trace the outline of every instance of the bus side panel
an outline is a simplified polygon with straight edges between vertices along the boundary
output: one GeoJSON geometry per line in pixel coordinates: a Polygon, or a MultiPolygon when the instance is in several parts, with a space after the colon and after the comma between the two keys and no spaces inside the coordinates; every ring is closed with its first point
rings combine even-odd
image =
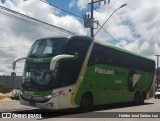
{"type": "Polygon", "coordinates": [[[144,58],[137,56],[105,46],[96,44],[92,44],[93,48],[90,48],[84,63],[82,69],[80,76],[76,84],[76,89],[75,94],[76,95],[72,96],[72,100],[79,106],[80,106],[81,99],[83,95],[87,92],[91,92],[91,93],[93,97],[93,101],[94,105],[95,105],[114,103],[134,101],[135,92],[138,91],[141,95],[143,91],[147,94],[150,89],[153,82],[154,65],[154,61],[148,60],[144,58]]]}
{"type": "Polygon", "coordinates": [[[88,67],[88,68],[85,74],[84,81],[81,83],[83,84],[85,88],[84,90],[88,89],[88,87],[92,84],[96,89],[94,96],[96,96],[94,102],[95,105],[103,104],[107,104],[119,102],[129,101],[134,100],[130,97],[133,97],[133,93],[130,93],[128,90],[128,83],[127,81],[128,69],[120,68],[111,66],[103,65],[96,65],[94,66],[88,67]],[[88,78],[89,77],[91,78],[88,78]]]}
{"type": "Polygon", "coordinates": [[[131,77],[130,73],[129,75],[130,69],[117,67],[107,65],[103,65],[99,64],[97,65],[95,65],[88,67],[84,76],[83,80],[80,85],[75,99],[76,99],[77,104],[80,105],[80,101],[82,97],[85,92],[91,92],[93,96],[93,101],[94,105],[108,104],[112,103],[129,102],[134,100],[134,95],[136,91],[139,91],[141,94],[144,90],[147,94],[149,90],[153,79],[153,75],[152,73],[140,71],[136,70],[136,71],[131,77]]]}

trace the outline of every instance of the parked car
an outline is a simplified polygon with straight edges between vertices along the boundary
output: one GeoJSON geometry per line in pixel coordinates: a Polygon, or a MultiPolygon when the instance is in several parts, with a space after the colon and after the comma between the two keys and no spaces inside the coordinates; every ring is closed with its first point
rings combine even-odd
{"type": "Polygon", "coordinates": [[[156,98],[160,99],[160,89],[157,89],[155,93],[155,99],[158,99],[156,98]]]}
{"type": "Polygon", "coordinates": [[[14,100],[19,100],[19,96],[20,90],[18,89],[13,89],[12,94],[12,95],[11,99],[13,100],[16,99],[14,100]]]}

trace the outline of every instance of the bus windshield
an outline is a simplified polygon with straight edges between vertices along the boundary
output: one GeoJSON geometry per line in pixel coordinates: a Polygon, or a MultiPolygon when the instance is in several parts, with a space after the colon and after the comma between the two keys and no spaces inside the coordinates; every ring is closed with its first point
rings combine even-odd
{"type": "Polygon", "coordinates": [[[52,57],[57,55],[62,54],[62,53],[67,42],[65,38],[51,38],[49,39],[45,39],[37,40],[33,45],[30,51],[28,56],[30,57],[28,58],[41,57],[52,57]]]}
{"type": "Polygon", "coordinates": [[[26,86],[33,89],[38,89],[42,87],[43,87],[44,90],[44,86],[46,88],[50,87],[54,88],[52,87],[56,86],[54,82],[54,81],[56,77],[56,73],[55,71],[51,71],[50,68],[50,63],[42,63],[44,64],[40,63],[42,64],[38,63],[26,63],[25,67],[24,76],[23,74],[23,79],[25,86],[26,86]]]}

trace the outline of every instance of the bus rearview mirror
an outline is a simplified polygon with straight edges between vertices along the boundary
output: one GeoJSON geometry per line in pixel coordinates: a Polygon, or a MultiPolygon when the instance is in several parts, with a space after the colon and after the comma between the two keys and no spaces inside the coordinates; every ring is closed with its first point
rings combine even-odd
{"type": "Polygon", "coordinates": [[[16,66],[16,62],[21,61],[19,60],[27,59],[27,57],[21,57],[16,59],[15,59],[12,64],[12,69],[15,70],[16,66]]]}
{"type": "Polygon", "coordinates": [[[52,58],[50,65],[50,70],[55,70],[56,65],[58,61],[64,59],[64,60],[67,59],[65,60],[72,59],[77,59],[78,58],[78,54],[73,55],[61,54],[62,55],[58,55],[52,58]]]}

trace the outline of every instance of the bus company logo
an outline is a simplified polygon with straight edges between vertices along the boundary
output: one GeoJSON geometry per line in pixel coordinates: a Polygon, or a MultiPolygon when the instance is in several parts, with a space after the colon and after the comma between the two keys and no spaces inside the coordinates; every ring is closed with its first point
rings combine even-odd
{"type": "Polygon", "coordinates": [[[34,59],[34,62],[43,62],[43,59],[34,59]]]}
{"type": "Polygon", "coordinates": [[[140,79],[141,75],[139,74],[134,74],[132,78],[133,78],[132,82],[133,80],[133,86],[134,88],[136,84],[136,82],[137,84],[140,79]]]}
{"type": "Polygon", "coordinates": [[[140,80],[142,76],[142,75],[133,70],[129,70],[131,71],[128,73],[128,87],[129,91],[133,92],[136,88],[138,83],[140,80]]]}
{"type": "Polygon", "coordinates": [[[112,70],[108,70],[96,67],[95,68],[95,73],[104,74],[110,75],[114,75],[114,71],[112,70]]]}

